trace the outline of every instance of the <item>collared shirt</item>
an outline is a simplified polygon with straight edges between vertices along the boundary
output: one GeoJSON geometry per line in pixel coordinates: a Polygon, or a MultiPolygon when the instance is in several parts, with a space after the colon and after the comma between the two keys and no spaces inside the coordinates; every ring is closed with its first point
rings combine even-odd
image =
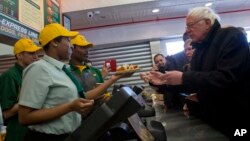
{"type": "Polygon", "coordinates": [[[81,83],[83,87],[86,92],[95,88],[97,83],[103,83],[104,81],[101,74],[100,70],[94,67],[87,66],[82,70],[79,69],[79,66],[75,66],[72,64],[70,64],[71,69],[72,73],[81,83]]]}
{"type": "MultiPolygon", "coordinates": [[[[25,69],[23,73],[23,82],[20,97],[19,104],[25,106],[30,107],[36,109],[41,109],[52,108],[64,103],[70,102],[78,98],[78,94],[77,89],[73,82],[71,80],[65,73],[62,69],[65,64],[46,55],[42,59],[32,64],[25,69]]],[[[76,112],[70,112],[52,121],[44,123],[45,124],[40,124],[29,126],[30,129],[40,132],[50,134],[55,134],[59,135],[60,134],[71,133],[80,125],[81,121],[81,115],[76,112]]]]}
{"type": "MultiPolygon", "coordinates": [[[[0,101],[1,107],[3,111],[7,110],[11,108],[17,103],[18,103],[19,95],[20,90],[22,81],[22,75],[23,69],[19,64],[15,63],[15,65],[1,75],[0,80],[0,88],[1,92],[0,101]]],[[[10,117],[8,120],[7,126],[7,130],[6,141],[21,141],[23,138],[27,130],[27,127],[23,126],[20,125],[18,119],[18,115],[17,115],[10,117]]]]}
{"type": "Polygon", "coordinates": [[[88,67],[85,65],[82,65],[78,66],[74,66],[77,67],[80,72],[81,72],[88,67]]]}

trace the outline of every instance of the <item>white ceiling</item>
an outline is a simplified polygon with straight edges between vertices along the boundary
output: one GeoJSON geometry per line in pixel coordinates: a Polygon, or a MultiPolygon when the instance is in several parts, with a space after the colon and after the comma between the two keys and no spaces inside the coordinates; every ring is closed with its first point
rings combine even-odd
{"type": "Polygon", "coordinates": [[[226,13],[250,10],[250,0],[125,0],[66,0],[62,0],[62,13],[69,17],[71,20],[71,26],[72,30],[80,30],[98,28],[103,27],[114,26],[144,22],[164,20],[178,18],[184,18],[190,8],[202,6],[209,2],[213,2],[212,8],[219,13],[226,13]],[[160,13],[152,13],[152,10],[156,8],[160,9],[160,13]],[[93,17],[88,17],[89,12],[93,13],[93,17]]]}

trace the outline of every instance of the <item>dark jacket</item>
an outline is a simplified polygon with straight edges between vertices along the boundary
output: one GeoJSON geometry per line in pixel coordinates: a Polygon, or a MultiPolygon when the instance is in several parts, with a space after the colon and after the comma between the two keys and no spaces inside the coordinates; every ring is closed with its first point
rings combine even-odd
{"type": "Polygon", "coordinates": [[[249,48],[246,37],[237,29],[233,27],[221,28],[219,23],[216,20],[215,23],[205,39],[200,43],[194,43],[193,46],[196,49],[191,62],[191,72],[184,72],[183,77],[183,85],[184,91],[193,92],[197,92],[201,107],[202,118],[211,125],[224,133],[228,136],[233,136],[236,129],[247,129],[247,120],[249,113],[250,104],[249,98],[250,92],[248,87],[249,81],[250,66],[249,62],[250,58],[249,48]]]}
{"type": "Polygon", "coordinates": [[[169,62],[169,67],[168,65],[169,70],[174,70],[183,71],[183,66],[189,63],[189,61],[187,57],[186,56],[185,52],[183,51],[180,52],[170,56],[167,56],[166,58],[169,62]]]}
{"type": "MultiPolygon", "coordinates": [[[[175,108],[180,108],[182,109],[184,103],[184,99],[180,96],[179,95],[178,91],[173,90],[169,90],[167,86],[166,88],[166,85],[155,85],[151,83],[149,83],[149,85],[157,88],[157,92],[163,94],[164,102],[168,109],[175,108]]],[[[159,72],[164,73],[166,72],[164,71],[169,71],[173,70],[184,71],[183,68],[185,65],[189,63],[189,62],[183,50],[182,52],[175,54],[174,55],[165,57],[167,63],[163,66],[159,68],[158,69],[159,72]]]]}

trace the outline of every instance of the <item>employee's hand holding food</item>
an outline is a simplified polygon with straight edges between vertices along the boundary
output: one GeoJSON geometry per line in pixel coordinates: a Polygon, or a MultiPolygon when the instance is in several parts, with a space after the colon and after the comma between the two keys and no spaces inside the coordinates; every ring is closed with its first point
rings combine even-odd
{"type": "Polygon", "coordinates": [[[122,65],[117,67],[116,70],[116,71],[112,77],[122,78],[127,77],[131,77],[138,69],[139,71],[139,66],[137,65],[129,64],[131,65],[124,64],[122,65]]]}

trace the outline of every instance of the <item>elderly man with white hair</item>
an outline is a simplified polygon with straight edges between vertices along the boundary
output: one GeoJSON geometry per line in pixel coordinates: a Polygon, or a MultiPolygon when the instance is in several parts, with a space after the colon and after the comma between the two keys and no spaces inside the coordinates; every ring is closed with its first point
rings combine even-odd
{"type": "Polygon", "coordinates": [[[215,128],[223,133],[231,139],[233,138],[236,129],[248,129],[247,121],[249,119],[249,93],[250,95],[249,86],[249,77],[250,55],[247,40],[244,34],[236,28],[234,27],[221,28],[219,21],[220,19],[218,15],[211,9],[207,7],[198,7],[191,10],[186,17],[186,31],[192,40],[192,45],[195,50],[191,63],[191,71],[186,72],[174,71],[169,71],[164,74],[157,72],[151,72],[150,81],[155,84],[166,84],[168,89],[177,90],[181,92],[185,92],[196,93],[199,101],[202,119],[215,128]]]}

